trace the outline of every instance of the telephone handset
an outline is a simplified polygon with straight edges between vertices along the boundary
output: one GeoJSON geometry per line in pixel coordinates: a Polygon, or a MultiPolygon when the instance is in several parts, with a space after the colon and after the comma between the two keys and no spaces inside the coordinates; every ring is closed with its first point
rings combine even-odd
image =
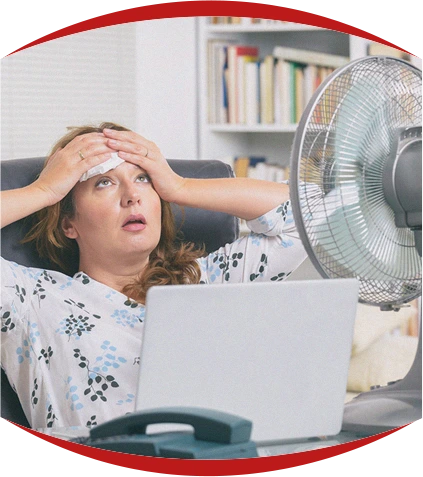
{"type": "Polygon", "coordinates": [[[188,407],[172,407],[140,411],[114,419],[91,429],[89,438],[76,439],[73,441],[98,448],[141,455],[193,459],[213,459],[257,457],[256,445],[250,439],[252,427],[252,422],[238,416],[208,409],[188,407]],[[170,423],[187,424],[193,427],[194,432],[181,431],[150,434],[146,433],[148,425],[170,423]]]}

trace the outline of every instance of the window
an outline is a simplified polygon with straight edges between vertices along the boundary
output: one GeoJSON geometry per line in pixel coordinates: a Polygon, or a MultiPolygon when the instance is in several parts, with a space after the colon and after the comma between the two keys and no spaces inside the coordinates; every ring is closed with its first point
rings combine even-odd
{"type": "Polygon", "coordinates": [[[102,121],[113,121],[134,129],[136,121],[136,98],[135,94],[136,82],[136,27],[135,22],[83,32],[48,42],[22,51],[1,60],[2,74],[2,91],[1,144],[2,160],[32,157],[46,156],[54,142],[64,135],[68,126],[78,126],[84,124],[97,124],[102,121]]]}

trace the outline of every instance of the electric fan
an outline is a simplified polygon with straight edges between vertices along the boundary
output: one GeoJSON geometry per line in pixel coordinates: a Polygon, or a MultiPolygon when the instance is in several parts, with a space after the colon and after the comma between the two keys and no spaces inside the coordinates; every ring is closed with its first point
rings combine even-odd
{"type": "MultiPolygon", "coordinates": [[[[421,265],[422,139],[421,116],[422,112],[421,71],[405,61],[388,57],[367,57],[350,63],[332,73],[316,91],[303,114],[295,136],[292,153],[290,190],[294,216],[301,239],[312,263],[324,278],[357,278],[360,284],[359,301],[366,304],[378,306],[383,310],[396,309],[421,295],[421,265]]],[[[404,379],[359,395],[345,406],[343,430],[372,434],[404,425],[421,418],[421,320],[417,355],[411,369],[404,379]]]]}

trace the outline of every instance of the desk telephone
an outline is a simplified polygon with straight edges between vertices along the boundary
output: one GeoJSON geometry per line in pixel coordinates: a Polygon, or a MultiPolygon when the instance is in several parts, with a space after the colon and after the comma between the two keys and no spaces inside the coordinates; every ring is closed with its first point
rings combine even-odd
{"type": "Polygon", "coordinates": [[[209,409],[186,407],[171,407],[154,409],[137,412],[114,419],[91,429],[89,437],[73,439],[72,441],[98,448],[103,449],[146,456],[192,459],[221,459],[258,457],[255,443],[250,440],[252,425],[250,421],[234,415],[209,409]],[[154,434],[146,434],[149,424],[172,423],[187,424],[193,427],[193,431],[185,431],[165,432],[154,434]]]}

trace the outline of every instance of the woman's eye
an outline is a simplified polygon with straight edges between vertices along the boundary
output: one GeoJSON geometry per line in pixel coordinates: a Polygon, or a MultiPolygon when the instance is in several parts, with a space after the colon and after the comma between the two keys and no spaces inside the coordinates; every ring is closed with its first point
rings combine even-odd
{"type": "Polygon", "coordinates": [[[105,187],[111,184],[111,180],[107,178],[102,178],[104,179],[100,179],[96,184],[96,187],[105,187]]]}
{"type": "Polygon", "coordinates": [[[140,174],[142,175],[138,176],[137,180],[141,182],[151,182],[151,181],[148,175],[144,174],[140,174]]]}

